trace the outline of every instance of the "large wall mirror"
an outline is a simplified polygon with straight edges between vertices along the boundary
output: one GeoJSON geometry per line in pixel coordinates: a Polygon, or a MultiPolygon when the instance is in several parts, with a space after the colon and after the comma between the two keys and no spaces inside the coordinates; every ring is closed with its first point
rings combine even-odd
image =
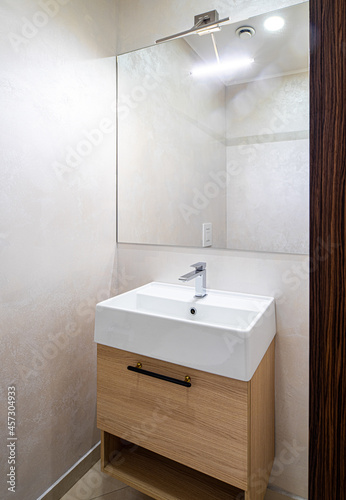
{"type": "Polygon", "coordinates": [[[231,249],[308,254],[309,176],[309,81],[308,74],[309,52],[309,9],[307,1],[296,5],[227,25],[214,34],[216,51],[211,35],[193,35],[118,56],[118,241],[124,243],[168,245],[196,247],[209,246],[231,249]],[[253,28],[253,32],[244,32],[241,27],[253,28]],[[273,18],[282,25],[275,25],[273,18]]]}

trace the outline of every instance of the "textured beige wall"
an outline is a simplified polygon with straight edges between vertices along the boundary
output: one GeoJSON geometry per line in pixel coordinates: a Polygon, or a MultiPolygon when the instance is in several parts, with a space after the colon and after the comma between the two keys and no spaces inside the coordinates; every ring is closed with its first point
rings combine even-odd
{"type": "MultiPolygon", "coordinates": [[[[207,249],[199,251],[192,249],[119,245],[117,255],[118,266],[117,285],[119,293],[154,280],[174,283],[178,283],[178,277],[189,270],[189,264],[201,260],[207,261],[208,273],[208,287],[242,292],[273,295],[277,301],[276,399],[276,458],[271,477],[271,485],[307,499],[308,429],[308,278],[307,257],[297,255],[242,252],[207,249]]],[[[298,3],[294,0],[218,0],[214,2],[207,0],[192,0],[188,2],[181,0],[120,0],[118,41],[120,53],[150,45],[159,37],[175,33],[192,26],[194,15],[217,7],[222,17],[229,15],[235,21],[268,11],[298,3]]]]}
{"type": "Polygon", "coordinates": [[[0,199],[0,320],[1,410],[0,497],[34,500],[46,490],[100,439],[96,426],[96,361],[93,340],[94,307],[96,302],[109,295],[114,262],[115,224],[115,141],[114,118],[115,80],[115,4],[113,0],[88,1],[84,0],[37,1],[33,0],[1,0],[0,5],[1,30],[0,35],[0,166],[1,170],[0,199]],[[17,486],[15,495],[7,491],[6,416],[7,388],[10,384],[17,387],[17,486]]]}

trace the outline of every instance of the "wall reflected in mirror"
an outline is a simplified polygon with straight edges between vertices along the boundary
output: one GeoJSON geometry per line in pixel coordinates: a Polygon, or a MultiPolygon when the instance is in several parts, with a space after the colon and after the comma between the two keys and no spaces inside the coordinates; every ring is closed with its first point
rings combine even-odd
{"type": "Polygon", "coordinates": [[[308,72],[309,50],[309,10],[307,1],[297,5],[225,26],[214,34],[220,62],[218,66],[211,35],[193,35],[118,56],[118,242],[126,243],[203,247],[202,227],[206,223],[212,223],[212,246],[216,248],[308,254],[309,172],[309,77],[308,72]],[[284,25],[276,31],[267,31],[265,21],[274,16],[284,19],[284,25]],[[244,26],[254,28],[255,34],[251,37],[238,37],[237,30],[244,26]],[[247,59],[252,61],[245,66],[238,63],[247,59]]]}

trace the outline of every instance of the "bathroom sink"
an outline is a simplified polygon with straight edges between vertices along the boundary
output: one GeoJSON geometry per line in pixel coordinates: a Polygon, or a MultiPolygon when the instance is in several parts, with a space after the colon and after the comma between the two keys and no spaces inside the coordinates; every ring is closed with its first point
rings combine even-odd
{"type": "Polygon", "coordinates": [[[212,290],[203,298],[194,298],[194,288],[154,282],[96,304],[95,342],[123,350],[223,376],[249,382],[275,335],[276,331],[274,298],[268,297],[212,290]]]}

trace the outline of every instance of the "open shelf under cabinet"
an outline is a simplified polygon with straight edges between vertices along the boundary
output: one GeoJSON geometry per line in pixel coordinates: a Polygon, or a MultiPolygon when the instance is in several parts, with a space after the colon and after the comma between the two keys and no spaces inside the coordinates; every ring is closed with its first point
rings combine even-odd
{"type": "Polygon", "coordinates": [[[122,446],[119,438],[102,430],[102,470],[117,479],[156,500],[245,500],[243,491],[207,475],[135,445],[122,446]]]}

